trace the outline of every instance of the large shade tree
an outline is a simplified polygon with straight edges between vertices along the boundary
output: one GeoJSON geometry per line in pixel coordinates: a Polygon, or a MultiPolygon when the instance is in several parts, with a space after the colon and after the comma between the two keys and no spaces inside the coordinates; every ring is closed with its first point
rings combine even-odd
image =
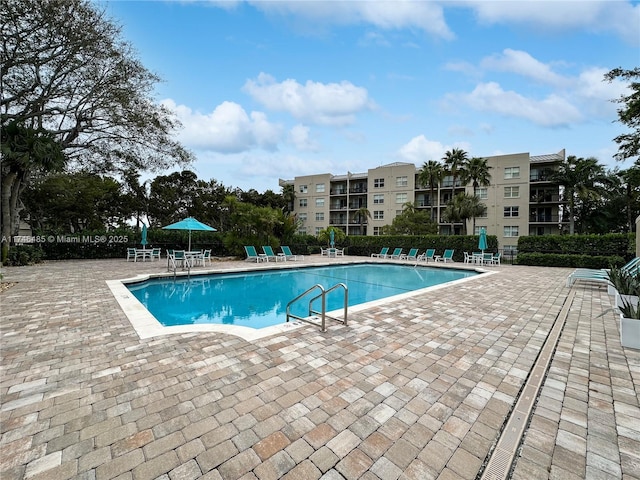
{"type": "Polygon", "coordinates": [[[640,67],[635,68],[630,70],[620,68],[616,68],[612,70],[605,75],[605,79],[610,82],[618,79],[630,82],[628,94],[622,95],[614,101],[622,105],[618,110],[618,121],[632,130],[617,136],[614,140],[620,148],[615,156],[617,160],[637,159],[640,155],[640,67]]]}
{"type": "Polygon", "coordinates": [[[567,206],[566,213],[569,219],[569,233],[574,235],[578,209],[584,204],[594,201],[606,196],[607,190],[610,180],[603,165],[595,158],[583,158],[569,155],[565,160],[559,163],[557,169],[550,175],[553,181],[562,187],[562,196],[567,206]]]}
{"type": "MultiPolygon", "coordinates": [[[[120,27],[108,18],[105,13],[89,0],[3,0],[0,12],[2,61],[0,67],[2,82],[0,121],[3,132],[13,125],[30,135],[49,136],[63,152],[68,166],[98,173],[118,173],[129,169],[153,171],[191,160],[191,155],[172,136],[179,123],[171,112],[151,98],[159,78],[141,64],[130,45],[121,39],[120,27]]],[[[7,238],[15,232],[18,202],[10,203],[5,210],[4,200],[21,193],[41,159],[36,155],[23,156],[23,162],[7,161],[3,150],[2,173],[3,183],[2,236],[7,238]]]]}

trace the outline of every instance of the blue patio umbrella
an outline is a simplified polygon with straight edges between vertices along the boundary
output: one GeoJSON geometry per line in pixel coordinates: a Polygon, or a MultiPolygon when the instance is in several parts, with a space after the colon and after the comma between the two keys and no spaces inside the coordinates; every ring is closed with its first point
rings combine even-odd
{"type": "Polygon", "coordinates": [[[335,233],[333,229],[331,229],[330,232],[330,245],[333,249],[335,246],[335,233]]]}
{"type": "Polygon", "coordinates": [[[216,229],[199,221],[192,217],[188,217],[173,224],[171,224],[161,228],[165,229],[184,230],[188,230],[189,234],[188,250],[191,250],[191,231],[216,231],[216,229]]]}
{"type": "Polygon", "coordinates": [[[141,239],[140,243],[143,247],[147,245],[148,241],[147,240],[147,228],[146,224],[143,223],[142,230],[141,239]]]}
{"type": "Polygon", "coordinates": [[[484,227],[483,226],[480,230],[478,247],[482,252],[484,255],[484,250],[487,249],[487,242],[486,231],[484,227]]]}

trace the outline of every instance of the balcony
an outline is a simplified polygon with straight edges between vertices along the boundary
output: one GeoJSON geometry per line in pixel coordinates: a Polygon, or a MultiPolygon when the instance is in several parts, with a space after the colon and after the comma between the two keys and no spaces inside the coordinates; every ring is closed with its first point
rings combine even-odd
{"type": "Polygon", "coordinates": [[[557,224],[561,221],[559,215],[541,214],[537,214],[533,213],[535,214],[531,214],[529,222],[532,223],[552,223],[557,224]]]}
{"type": "Polygon", "coordinates": [[[556,193],[539,193],[530,195],[530,203],[560,203],[560,195],[556,193]]]}

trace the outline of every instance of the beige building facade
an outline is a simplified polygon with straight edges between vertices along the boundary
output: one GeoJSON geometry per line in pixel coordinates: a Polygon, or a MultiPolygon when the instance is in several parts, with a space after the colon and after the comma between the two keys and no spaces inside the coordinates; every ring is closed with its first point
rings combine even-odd
{"type": "Polygon", "coordinates": [[[501,251],[516,251],[519,236],[557,234],[562,232],[568,222],[563,221],[560,188],[550,181],[550,174],[565,157],[565,150],[553,154],[532,156],[528,153],[521,153],[487,157],[491,184],[475,189],[469,185],[461,185],[458,178],[454,189],[452,177],[445,177],[434,193],[432,200],[430,188],[419,183],[419,169],[412,163],[397,162],[370,169],[364,173],[351,173],[336,175],[329,173],[296,177],[292,180],[280,180],[280,186],[293,185],[295,192],[294,212],[300,222],[300,232],[313,235],[330,226],[342,229],[348,235],[381,235],[385,225],[390,225],[395,217],[401,213],[406,202],[413,203],[417,208],[433,212],[433,218],[438,224],[440,234],[477,234],[483,226],[489,235],[497,236],[501,251]],[[445,223],[442,213],[453,196],[461,192],[475,194],[486,207],[486,213],[474,221],[469,218],[466,225],[445,223]]]}

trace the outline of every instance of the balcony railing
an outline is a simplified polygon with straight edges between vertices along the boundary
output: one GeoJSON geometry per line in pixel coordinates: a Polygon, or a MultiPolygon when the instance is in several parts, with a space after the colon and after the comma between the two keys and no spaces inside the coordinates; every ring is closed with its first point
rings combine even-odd
{"type": "Polygon", "coordinates": [[[537,214],[532,214],[530,217],[530,223],[559,223],[560,218],[559,215],[537,214]]]}
{"type": "Polygon", "coordinates": [[[560,202],[560,194],[548,194],[532,194],[530,197],[530,203],[556,203],[560,202]]]}

